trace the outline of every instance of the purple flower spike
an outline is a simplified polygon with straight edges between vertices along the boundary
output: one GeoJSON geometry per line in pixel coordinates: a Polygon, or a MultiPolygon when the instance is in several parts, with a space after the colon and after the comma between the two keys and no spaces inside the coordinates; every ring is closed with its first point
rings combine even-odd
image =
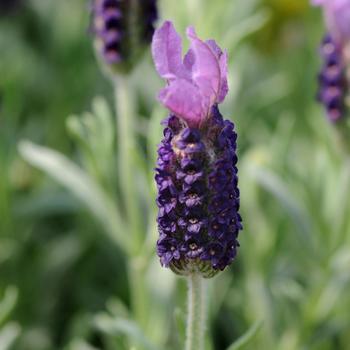
{"type": "Polygon", "coordinates": [[[320,50],[321,56],[324,62],[323,66],[319,75],[319,83],[318,100],[324,105],[328,118],[332,122],[337,122],[342,119],[346,113],[346,106],[345,102],[348,90],[345,65],[340,45],[329,35],[326,35],[322,42],[320,50]]]}
{"type": "Polygon", "coordinates": [[[183,119],[173,114],[162,123],[165,127],[163,139],[158,149],[158,158],[155,178],[158,190],[157,204],[159,209],[157,222],[160,236],[157,242],[157,253],[163,266],[170,267],[176,274],[187,275],[196,271],[206,278],[212,277],[225,268],[234,260],[239,245],[237,240],[239,232],[242,228],[242,219],[238,212],[239,208],[240,196],[238,188],[236,145],[237,136],[234,130],[234,125],[229,120],[224,120],[215,103],[205,120],[197,128],[189,127],[183,119]]]}
{"type": "Polygon", "coordinates": [[[340,42],[345,43],[350,41],[350,0],[312,0],[312,4],[318,6],[323,6],[328,29],[334,39],[340,42]]]}
{"type": "Polygon", "coordinates": [[[158,97],[160,102],[173,114],[185,121],[189,127],[198,127],[209,117],[212,106],[223,101],[228,91],[227,76],[227,53],[222,51],[212,39],[205,42],[198,38],[193,27],[187,28],[187,36],[190,42],[190,49],[182,59],[182,42],[171,21],[166,21],[154,34],[152,45],[152,53],[156,69],[160,76],[167,81],[167,87],[161,90],[158,97]]]}
{"type": "Polygon", "coordinates": [[[312,4],[318,6],[323,6],[328,31],[321,44],[320,54],[323,61],[323,66],[319,75],[319,82],[318,99],[324,106],[326,110],[328,118],[331,122],[337,122],[343,119],[347,113],[347,103],[350,83],[349,76],[350,55],[350,0],[311,0],[312,4]]]}

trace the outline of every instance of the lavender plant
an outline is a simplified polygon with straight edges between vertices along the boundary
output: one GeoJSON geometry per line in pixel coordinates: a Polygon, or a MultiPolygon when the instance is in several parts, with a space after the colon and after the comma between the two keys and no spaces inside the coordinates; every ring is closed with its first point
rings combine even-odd
{"type": "Polygon", "coordinates": [[[234,259],[238,245],[237,236],[242,227],[239,211],[239,192],[238,188],[236,144],[237,135],[234,130],[234,124],[228,120],[224,120],[217,106],[223,101],[228,91],[227,76],[227,53],[222,51],[213,40],[203,41],[197,37],[193,27],[187,28],[187,35],[190,41],[190,48],[182,61],[182,42],[171,22],[167,20],[155,33],[152,45],[152,52],[156,68],[160,76],[167,81],[167,86],[161,90],[158,97],[160,102],[170,111],[169,117],[164,120],[164,137],[158,149],[158,158],[155,178],[158,190],[157,204],[159,209],[157,222],[160,236],[157,242],[157,252],[162,265],[170,268],[177,274],[187,276],[189,281],[188,317],[186,350],[203,349],[205,311],[202,310],[204,306],[203,283],[202,278],[210,278],[226,268],[234,259]]]}
{"type": "MultiPolygon", "coordinates": [[[[18,301],[0,328],[0,343],[3,348],[14,320],[21,328],[11,350],[148,349],[182,350],[183,328],[184,280],[159,266],[154,249],[156,234],[153,174],[155,150],[161,136],[159,124],[165,111],[152,102],[158,85],[154,80],[154,71],[146,61],[133,73],[136,145],[139,151],[129,153],[137,175],[128,180],[135,186],[142,213],[142,235],[147,237],[142,256],[129,253],[133,242],[125,202],[120,191],[119,150],[121,133],[117,135],[112,110],[104,99],[96,99],[88,111],[68,118],[68,131],[64,128],[67,112],[84,110],[93,92],[107,91],[89,54],[89,43],[85,35],[86,1],[26,1],[26,8],[30,9],[30,26],[19,16],[4,19],[0,22],[2,55],[1,73],[0,182],[0,315],[8,309],[7,286],[15,285],[18,290],[18,301]],[[132,292],[128,284],[130,262],[145,264],[145,250],[149,255],[143,277],[148,293],[146,327],[136,317],[132,292]],[[23,162],[15,150],[19,136],[43,144],[40,148],[30,143],[21,143],[21,154],[31,165],[44,171],[53,181],[23,162]],[[109,232],[111,240],[102,236],[109,232]]],[[[238,349],[320,349],[324,350],[347,349],[350,341],[349,327],[350,199],[350,165],[331,143],[330,132],[334,131],[314,107],[313,90],[317,56],[309,56],[315,45],[308,40],[317,32],[323,31],[318,21],[304,21],[314,16],[304,1],[236,0],[166,1],[160,1],[163,17],[173,19],[179,29],[192,22],[203,37],[216,37],[230,53],[231,91],[219,109],[223,115],[235,114],[240,136],[239,186],[244,200],[240,211],[244,218],[244,234],[240,238],[241,245],[248,247],[229,270],[217,276],[206,291],[215,295],[209,308],[206,350],[238,349]],[[243,335],[240,341],[229,348],[229,343],[243,335]],[[250,326],[263,319],[262,328],[250,326]],[[277,33],[273,24],[277,22],[282,30],[277,33]],[[249,343],[241,344],[254,331],[249,343]],[[289,16],[298,7],[300,14],[289,16]]],[[[331,126],[342,124],[343,118],[331,126]]]]}

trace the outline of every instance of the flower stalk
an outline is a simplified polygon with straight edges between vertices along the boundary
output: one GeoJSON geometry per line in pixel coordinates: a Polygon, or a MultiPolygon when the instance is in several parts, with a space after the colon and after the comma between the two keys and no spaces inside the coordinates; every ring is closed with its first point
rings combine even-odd
{"type": "Polygon", "coordinates": [[[205,287],[204,286],[205,282],[201,275],[197,273],[192,273],[187,277],[188,281],[188,311],[187,320],[186,339],[185,350],[203,350],[204,346],[204,341],[206,314],[206,308],[205,287]]]}
{"type": "Polygon", "coordinates": [[[125,211],[133,237],[132,254],[137,254],[141,247],[143,232],[142,234],[140,211],[138,207],[137,193],[135,185],[135,173],[133,156],[135,153],[135,134],[134,130],[135,126],[135,114],[132,88],[128,76],[119,75],[114,81],[116,112],[116,118],[118,141],[118,173],[121,192],[125,206],[125,211]]]}
{"type": "Polygon", "coordinates": [[[129,77],[125,75],[119,75],[114,79],[115,100],[118,150],[118,173],[121,195],[125,204],[125,214],[129,225],[127,229],[130,233],[130,238],[132,242],[131,246],[128,270],[128,275],[131,294],[131,302],[136,321],[144,327],[147,323],[147,310],[148,300],[147,289],[145,285],[145,263],[140,253],[142,247],[144,234],[141,223],[142,221],[139,205],[137,191],[135,184],[135,175],[137,172],[134,162],[133,156],[136,148],[135,139],[135,114],[132,88],[129,77]]]}

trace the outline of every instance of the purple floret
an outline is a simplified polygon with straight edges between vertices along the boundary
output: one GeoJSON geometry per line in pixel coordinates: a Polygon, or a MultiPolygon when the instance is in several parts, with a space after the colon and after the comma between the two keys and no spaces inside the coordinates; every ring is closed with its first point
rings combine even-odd
{"type": "Polygon", "coordinates": [[[210,277],[229,265],[235,257],[238,244],[237,238],[242,226],[239,212],[239,196],[237,171],[236,140],[237,136],[234,130],[234,124],[227,120],[224,121],[216,105],[213,105],[210,117],[207,124],[200,128],[190,128],[182,123],[180,119],[172,115],[163,122],[165,126],[164,137],[158,149],[158,158],[155,178],[158,190],[157,204],[159,209],[158,216],[158,226],[160,237],[157,243],[157,252],[162,265],[171,268],[176,272],[185,275],[189,273],[194,269],[201,272],[204,277],[210,277]]]}

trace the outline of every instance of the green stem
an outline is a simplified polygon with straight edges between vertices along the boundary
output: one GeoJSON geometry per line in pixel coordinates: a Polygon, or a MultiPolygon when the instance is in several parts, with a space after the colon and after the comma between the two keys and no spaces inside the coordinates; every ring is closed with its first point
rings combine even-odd
{"type": "Polygon", "coordinates": [[[350,154],[350,127],[348,119],[349,115],[345,116],[344,120],[335,123],[336,135],[338,146],[343,153],[347,156],[349,156],[350,154]]]}
{"type": "Polygon", "coordinates": [[[148,295],[146,291],[145,280],[145,266],[144,261],[140,258],[133,258],[129,260],[128,269],[128,276],[130,288],[131,301],[135,319],[136,319],[141,327],[146,328],[147,326],[148,305],[149,305],[148,299],[148,295]]]}
{"type": "Polygon", "coordinates": [[[188,276],[188,308],[186,342],[185,350],[203,350],[204,343],[205,317],[205,301],[204,284],[204,280],[198,273],[194,273],[188,276]]]}
{"type": "Polygon", "coordinates": [[[129,224],[133,242],[132,246],[133,248],[132,254],[135,255],[139,252],[142,244],[142,237],[144,237],[142,230],[140,211],[136,185],[136,177],[137,171],[134,166],[134,156],[136,147],[135,140],[135,117],[136,113],[134,109],[133,92],[130,85],[130,82],[127,76],[118,76],[115,82],[115,97],[117,117],[116,120],[117,126],[118,158],[118,171],[120,188],[122,197],[125,204],[125,209],[127,220],[129,224]]]}
{"type": "Polygon", "coordinates": [[[135,161],[134,157],[136,150],[135,119],[136,113],[134,109],[133,93],[128,76],[118,76],[114,83],[115,91],[115,98],[117,117],[116,116],[117,131],[118,153],[118,177],[122,200],[125,206],[126,221],[128,225],[126,229],[125,240],[131,240],[128,264],[128,277],[130,288],[132,309],[134,314],[135,320],[143,327],[147,325],[147,319],[148,295],[145,283],[145,269],[146,264],[141,255],[142,245],[145,235],[141,222],[142,221],[141,210],[139,203],[139,198],[136,185],[135,185],[138,169],[135,165],[135,161]]]}

